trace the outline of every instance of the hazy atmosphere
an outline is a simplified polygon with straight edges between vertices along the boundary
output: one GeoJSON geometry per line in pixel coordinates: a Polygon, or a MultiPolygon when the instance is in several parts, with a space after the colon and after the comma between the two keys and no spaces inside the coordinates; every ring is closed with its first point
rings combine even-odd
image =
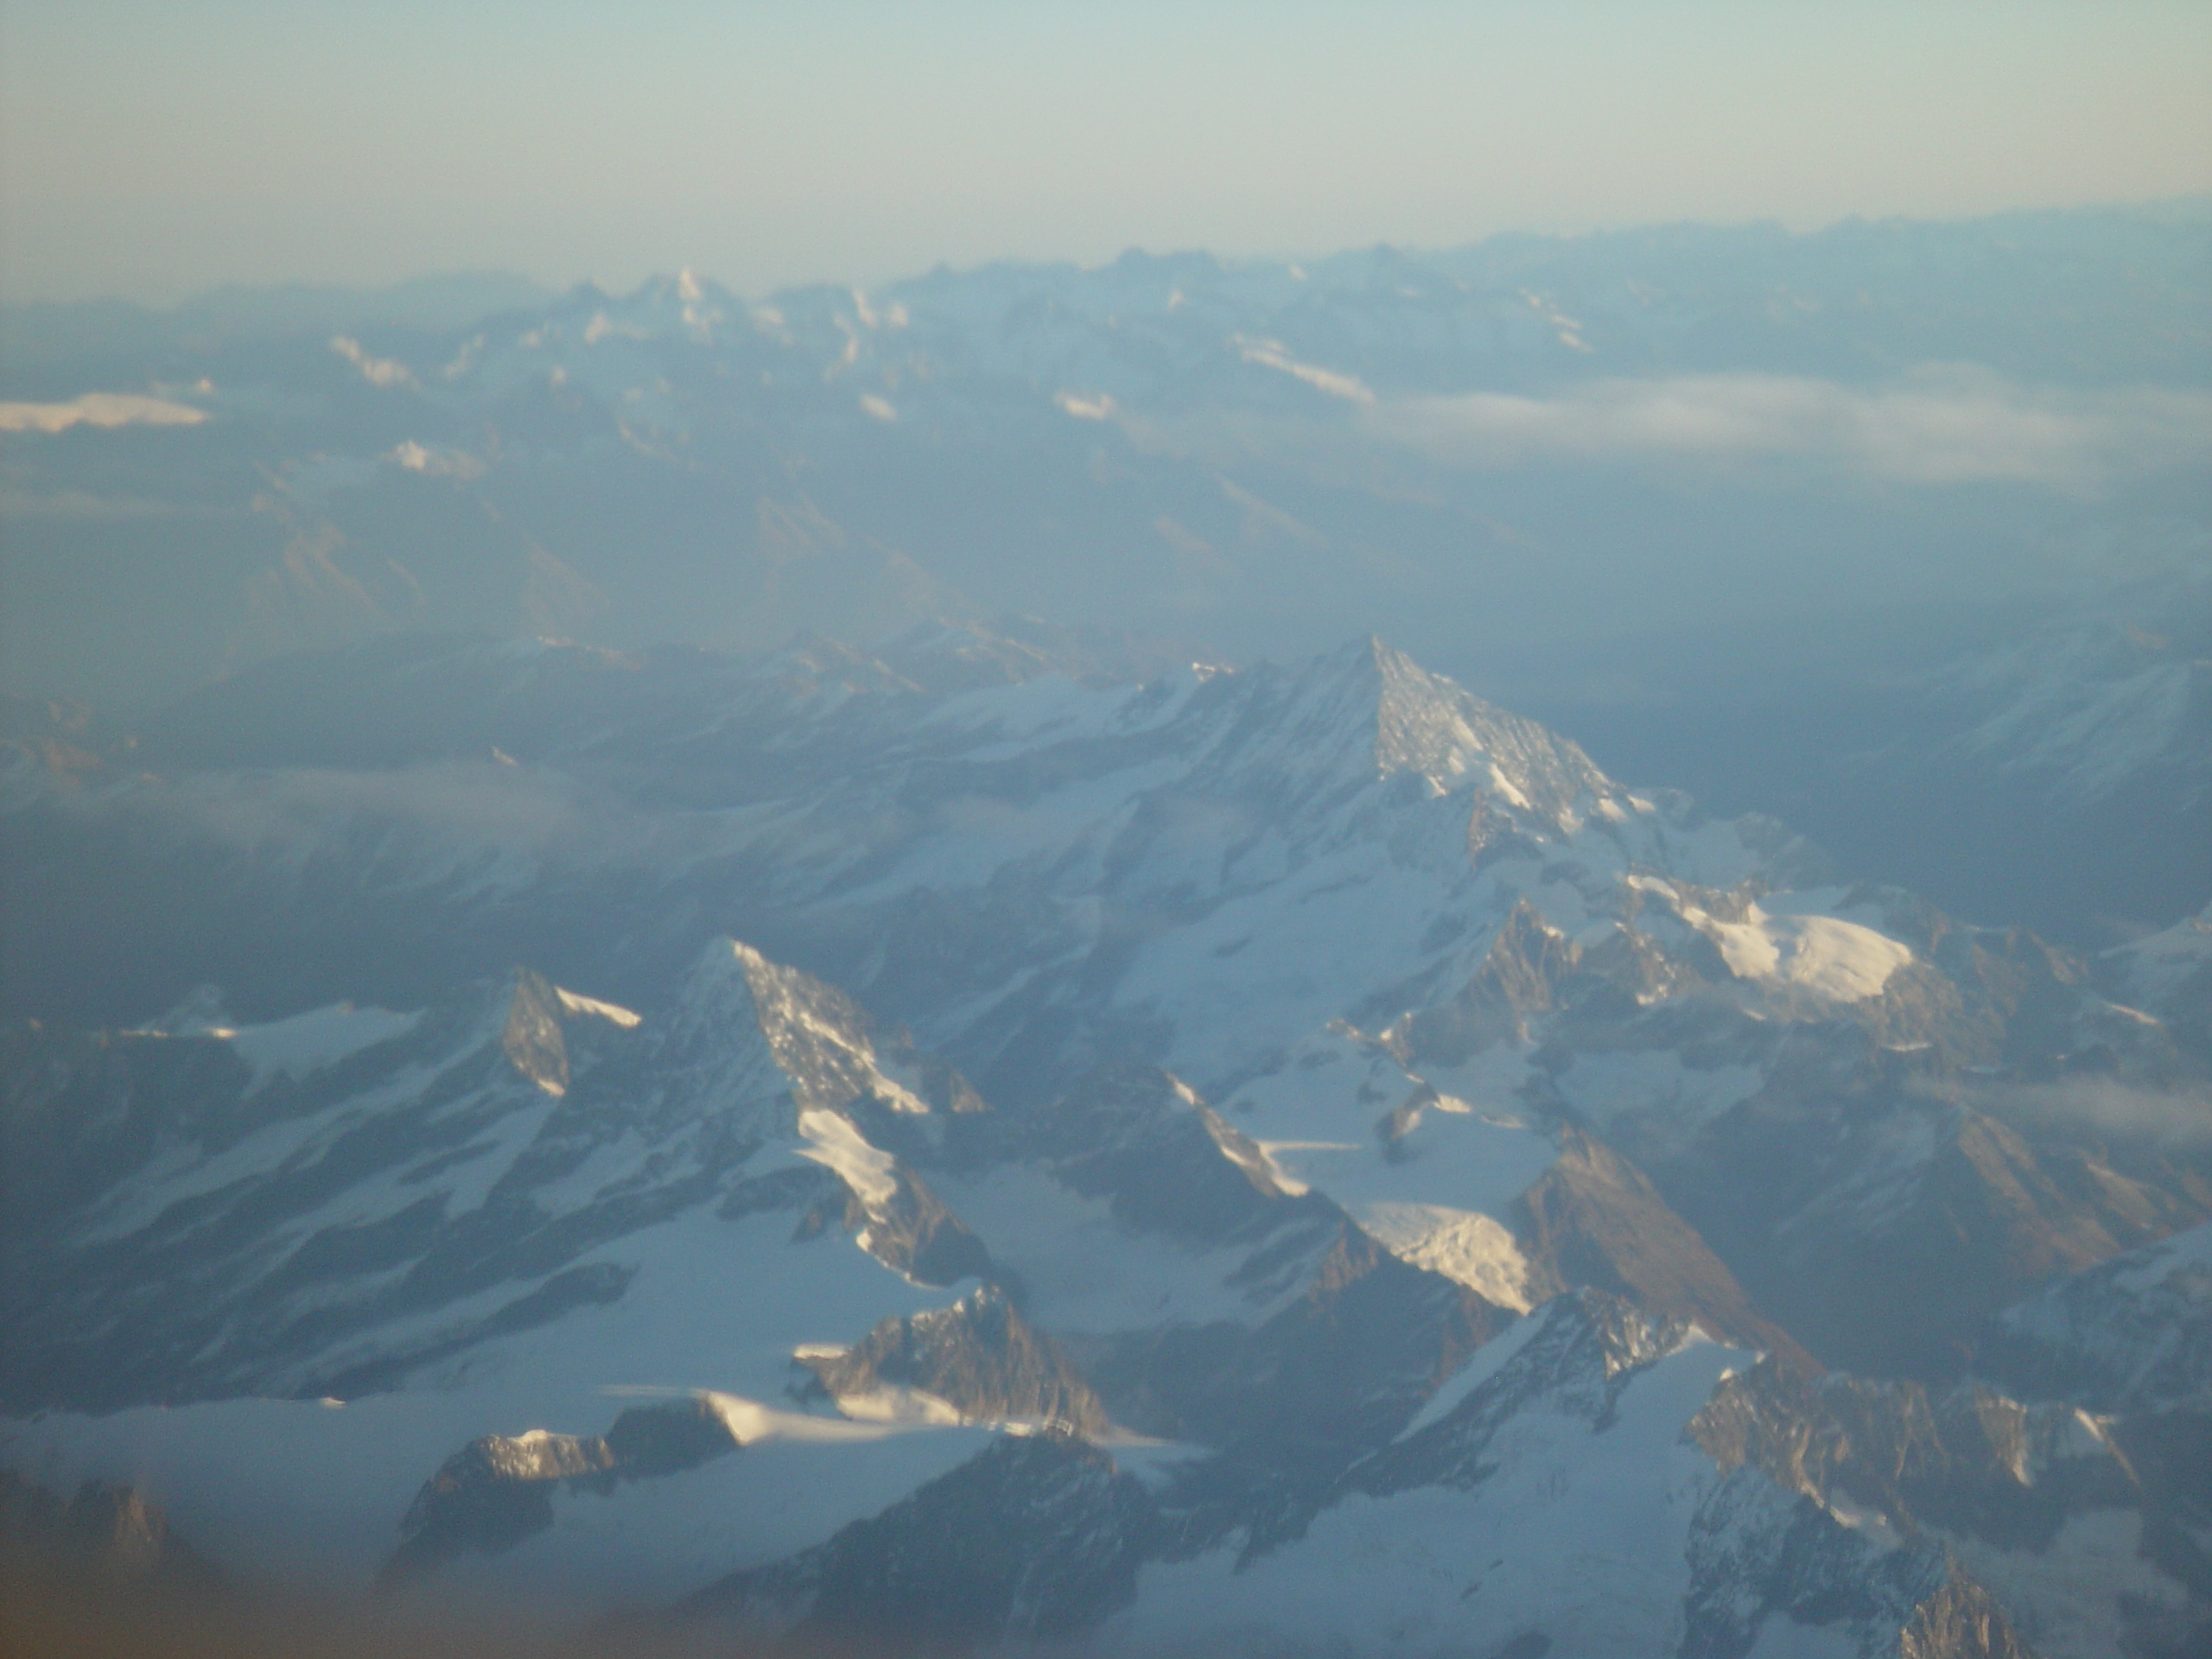
{"type": "Polygon", "coordinates": [[[0,14],[0,1630],[28,1653],[980,1659],[2199,1659],[2212,1644],[2212,23],[2204,5],[1576,4],[279,5],[87,2],[0,14]]]}
{"type": "Polygon", "coordinates": [[[10,10],[0,74],[0,167],[5,167],[4,289],[16,297],[174,299],[219,282],[387,283],[434,270],[511,269],[559,288],[584,278],[616,289],[688,264],[748,293],[811,280],[863,283],[997,258],[1102,260],[1132,246],[1287,257],[1370,244],[1452,246],[1497,232],[1770,219],[1804,229],[1849,216],[1942,216],[2178,196],[2212,188],[2211,13],[2187,0],[2070,3],[737,3],[280,5],[253,0],[87,0],[10,10]]]}

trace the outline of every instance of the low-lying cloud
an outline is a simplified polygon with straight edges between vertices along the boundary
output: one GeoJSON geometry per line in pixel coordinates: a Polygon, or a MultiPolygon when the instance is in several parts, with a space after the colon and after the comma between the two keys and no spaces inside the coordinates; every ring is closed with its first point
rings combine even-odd
{"type": "Polygon", "coordinates": [[[2212,1096],[2201,1088],[2162,1090],[2137,1087],[2110,1078],[2082,1077],[2044,1083],[2001,1085],[1975,1103],[1994,1115],[2032,1133],[2078,1134],[2192,1151],[2212,1146],[2212,1096]]]}
{"type": "Polygon", "coordinates": [[[102,429],[130,425],[194,425],[208,418],[202,410],[155,397],[137,394],[88,393],[66,402],[0,402],[0,432],[59,432],[80,423],[102,429]]]}
{"type": "Polygon", "coordinates": [[[2041,484],[2064,490],[2089,490],[2113,478],[2212,462],[2212,393],[2152,386],[2083,391],[2021,386],[1980,369],[1927,368],[1874,388],[1813,378],[1746,373],[1595,381],[1539,397],[1485,392],[1376,402],[1359,414],[1369,431],[1450,465],[1493,469],[1541,461],[1632,461],[1711,466],[1796,464],[1877,480],[1926,485],[1996,482],[2041,484]]]}

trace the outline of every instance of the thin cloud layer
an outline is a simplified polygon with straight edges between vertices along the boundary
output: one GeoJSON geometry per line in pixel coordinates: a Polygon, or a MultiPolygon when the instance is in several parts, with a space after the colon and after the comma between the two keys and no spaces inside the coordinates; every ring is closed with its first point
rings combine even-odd
{"type": "Polygon", "coordinates": [[[1597,381],[1541,397],[1479,393],[1380,403],[1361,412],[1368,430],[1449,465],[1494,468],[1543,461],[1644,461],[1728,466],[1796,464],[1890,481],[1927,485],[1992,482],[2042,484],[2065,490],[2092,489],[2111,478],[2212,462],[2212,394],[2149,387],[2081,392],[2020,386],[1981,370],[1945,367],[1922,371],[1881,387],[1861,388],[1809,378],[1734,374],[1597,381]]]}
{"type": "Polygon", "coordinates": [[[86,393],[66,403],[0,402],[0,431],[55,433],[81,423],[105,429],[135,424],[194,425],[208,418],[202,410],[153,397],[136,394],[86,393]]]}
{"type": "Polygon", "coordinates": [[[2041,1084],[2009,1084],[1993,1090],[1980,1104],[2030,1133],[2085,1133],[2112,1139],[2142,1141],[2181,1149],[2201,1149],[2212,1145],[2212,1097],[2197,1087],[2164,1091],[2133,1086],[2112,1078],[2085,1077],[2041,1084]]]}

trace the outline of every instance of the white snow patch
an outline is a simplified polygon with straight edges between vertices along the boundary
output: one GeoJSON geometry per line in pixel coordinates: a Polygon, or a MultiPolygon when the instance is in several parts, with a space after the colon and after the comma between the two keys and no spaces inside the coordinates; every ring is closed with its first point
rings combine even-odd
{"type": "Polygon", "coordinates": [[[2143,1250],[2137,1258],[2112,1278],[2113,1289],[2140,1294],[2161,1284],[2176,1271],[2192,1267],[2212,1269],[2212,1223],[2205,1223],[2175,1234],[2143,1250]]]}
{"type": "Polygon", "coordinates": [[[1375,404],[1375,393],[1357,378],[1296,360],[1280,341],[1241,335],[1233,336],[1229,343],[1246,362],[1278,370],[1332,396],[1360,404],[1375,404]]]}
{"type": "Polygon", "coordinates": [[[375,357],[368,353],[355,338],[341,334],[334,336],[328,343],[333,353],[352,364],[369,384],[385,389],[416,386],[416,381],[411,370],[396,359],[375,357]]]}
{"type": "Polygon", "coordinates": [[[597,1017],[624,1029],[633,1029],[641,1023],[641,1016],[631,1010],[608,1002],[581,995],[563,988],[557,988],[557,996],[563,1007],[570,1013],[597,1017]]]}
{"type": "Polygon", "coordinates": [[[1541,1320],[1522,1319],[1477,1350],[1453,1376],[1428,1399],[1395,1438],[1402,1441],[1446,1416],[1492,1377],[1523,1348],[1541,1327],[1541,1320]]]}
{"type": "MultiPolygon", "coordinates": [[[[884,1438],[887,1429],[901,1426],[919,1426],[922,1420],[899,1420],[885,1417],[871,1422],[847,1421],[779,1409],[748,1397],[707,1390],[699,1395],[709,1403],[734,1439],[746,1446],[779,1440],[823,1443],[872,1442],[884,1438]]],[[[931,1420],[941,1422],[956,1421],[957,1417],[931,1420]]]]}
{"type": "Polygon", "coordinates": [[[1756,904],[1750,906],[1742,923],[1723,922],[1685,904],[1683,916],[1714,940],[1731,970],[1739,977],[1791,986],[1836,1001],[1858,1001],[1878,995],[1893,973],[1914,959],[1909,947],[1863,925],[1828,916],[1776,914],[1756,904]]]}
{"type": "Polygon", "coordinates": [[[1676,1132],[1685,1138],[1762,1087],[1765,1079],[1758,1066],[1728,1064],[1707,1069],[1687,1065],[1676,1051],[1668,1049],[1579,1053],[1555,1080],[1563,1097],[1603,1128],[1628,1116],[1670,1120],[1676,1132]]]}
{"type": "Polygon", "coordinates": [[[807,1145],[798,1149],[800,1154],[835,1171],[868,1206],[885,1205],[896,1195],[895,1160],[891,1154],[871,1145],[849,1121],[836,1112],[811,1108],[799,1113],[798,1127],[807,1145]]]}
{"type": "Polygon", "coordinates": [[[1487,1215],[1433,1204],[1370,1203],[1357,1213],[1361,1226],[1401,1260],[1440,1274],[1473,1290],[1494,1305],[1525,1313],[1533,1306],[1529,1293],[1529,1266],[1507,1228],[1487,1215]]]}

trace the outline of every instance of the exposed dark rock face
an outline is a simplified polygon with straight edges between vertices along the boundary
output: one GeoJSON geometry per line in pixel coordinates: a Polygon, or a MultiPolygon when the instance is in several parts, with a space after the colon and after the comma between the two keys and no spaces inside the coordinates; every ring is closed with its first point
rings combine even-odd
{"type": "Polygon", "coordinates": [[[1954,1571],[1935,1592],[1916,1605],[1899,1642],[1898,1659],[2037,1659],[1983,1588],[1954,1571]]]}
{"type": "Polygon", "coordinates": [[[1814,1363],[1791,1337],[1760,1316],[1734,1276],[1693,1229],[1671,1210],[1653,1184],[1624,1158],[1586,1135],[1570,1129],[1560,1132],[1558,1162],[1514,1205],[1515,1230],[1525,1253],[1557,1287],[1585,1286],[1630,1299],[1653,1313],[1697,1322],[1713,1336],[1747,1343],[1806,1369],[1814,1363]]]}
{"type": "Polygon", "coordinates": [[[1392,1256],[1325,1197],[1285,1190],[1260,1147],[1175,1078],[1152,1067],[1103,1067],[1069,1095],[1029,1111],[967,1116],[947,1122],[942,1147],[925,1156],[959,1171],[1020,1161],[1043,1167],[1076,1195],[1105,1199],[1116,1220],[1135,1231],[1162,1236],[1188,1248],[1230,1246],[1248,1253],[1233,1281],[1256,1294],[1295,1289],[1291,1303],[1257,1325],[1175,1325],[1081,1343],[1075,1355],[1107,1412],[1134,1428],[1217,1445],[1258,1442],[1276,1433],[1353,1452],[1389,1433],[1464,1357],[1510,1317],[1466,1287],[1392,1256]]]}
{"type": "Polygon", "coordinates": [[[626,1409],[617,1418],[604,1437],[611,1471],[620,1479],[643,1479],[683,1471],[735,1449],[741,1444],[710,1401],[696,1396],[626,1409]]]}
{"type": "Polygon", "coordinates": [[[1058,1638],[1078,1633],[1134,1598],[1137,1567],[1156,1541],[1158,1510],[1140,1483],[1117,1471],[1109,1459],[1070,1435],[1046,1433],[1004,1440],[877,1516],[844,1528],[823,1545],[775,1567],[736,1574],[695,1597],[689,1611],[793,1630],[800,1639],[865,1646],[880,1643],[918,1656],[958,1656],[996,1642],[1058,1638]]]}
{"type": "Polygon", "coordinates": [[[1173,1076],[1155,1067],[1121,1064],[1097,1068],[1070,1092],[1031,1109],[963,1116],[947,1123],[943,1157],[954,1168],[970,1168],[1016,1160],[1039,1161],[1077,1193],[1109,1199],[1116,1216],[1133,1228],[1207,1243],[1251,1236],[1277,1224],[1297,1201],[1276,1183],[1255,1145],[1173,1076]]]}
{"type": "Polygon", "coordinates": [[[403,1542],[384,1571],[383,1582],[391,1586],[418,1578],[445,1560],[467,1553],[499,1554],[553,1523],[552,1484],[575,1476],[600,1473],[613,1468],[613,1457],[605,1440],[541,1433],[520,1438],[485,1436],[449,1458],[419,1492],[400,1524],[403,1542]]]}
{"type": "MultiPolygon", "coordinates": [[[[2050,1557],[2069,1521],[2118,1514],[2139,1518],[2141,1556],[2183,1592],[2182,1604],[2124,1595],[2115,1606],[2133,1653],[2179,1655],[2212,1632],[2212,1562],[2199,1535],[2212,1498],[2212,1414],[2186,1408],[2120,1419],[2094,1417],[2066,1404],[2024,1405],[1979,1386],[1960,1385],[1933,1395],[1915,1382],[1878,1383],[1841,1376],[1810,1381],[1766,1363],[1725,1381],[1688,1431],[1725,1471],[1755,1468],[1819,1511],[1875,1516],[1923,1550],[1977,1541],[2030,1562],[2050,1557]]],[[[1923,1603],[1908,1637],[1924,1644],[1910,1652],[2007,1653],[2019,1617],[2039,1612],[2037,1589],[2016,1587],[2011,1624],[1980,1586],[1958,1580],[1945,1595],[1923,1603]]]]}
{"type": "Polygon", "coordinates": [[[969,1278],[992,1279],[997,1273],[986,1245],[916,1177],[901,1170],[893,1198],[871,1211],[855,1198],[847,1203],[847,1226],[867,1238],[869,1251],[887,1264],[925,1284],[950,1287],[969,1278]]]}
{"type": "Polygon", "coordinates": [[[2207,1275],[2208,1229],[2202,1226],[2056,1281],[1988,1322],[1975,1341],[1974,1373],[2028,1400],[2060,1402],[2035,1408],[2046,1415],[2074,1408],[2106,1414],[2095,1419],[2130,1472],[2133,1490],[2122,1507],[2140,1513],[2140,1556],[2186,1592],[2179,1606],[2140,1595],[2124,1598],[2121,1607],[2132,1651],[2161,1658],[2202,1651],[2212,1640],[2212,1554],[2204,1543],[2206,1517],[2212,1517],[2212,1284],[2207,1275]]]}
{"type": "Polygon", "coordinates": [[[1856,1628],[1858,1651],[1905,1659],[2034,1659],[1981,1587],[1961,1572],[1942,1548],[1923,1545],[1885,1552],[1808,1498],[1790,1497],[1747,1470],[1722,1483],[1700,1507],[1692,1524],[1689,1553],[1693,1585],[1686,1602],[1682,1659],[1743,1659],[1769,1624],[1856,1628]]]}
{"type": "MultiPolygon", "coordinates": [[[[494,1125],[554,1096],[508,1054],[509,1039],[556,1088],[570,1062],[543,981],[525,973],[506,987],[464,999],[301,1079],[283,1073],[258,1081],[213,1037],[124,1037],[123,1054],[143,1049],[148,1065],[190,1070],[166,1090],[159,1136],[134,1139],[109,1170],[118,1184],[162,1153],[218,1154],[256,1133],[317,1117],[395,1074],[419,1066],[419,1086],[384,1110],[345,1120],[319,1155],[245,1172],[236,1184],[185,1198],[128,1227],[87,1228],[86,1216],[43,1236],[10,1210],[7,1290],[14,1339],[0,1357],[0,1396],[20,1407],[56,1396],[105,1406],[204,1397],[242,1388],[281,1392],[323,1382],[293,1368],[352,1332],[515,1279],[517,1300],[482,1327],[506,1331],[607,1293],[607,1285],[553,1287],[548,1279],[593,1242],[628,1230],[650,1198],[551,1223],[510,1183],[470,1216],[448,1216],[443,1198],[429,1194],[371,1224],[334,1224],[271,1256],[272,1236],[378,1173],[419,1179],[454,1159],[480,1154],[494,1125]],[[377,1287],[364,1295],[344,1289],[353,1280],[377,1287]]],[[[80,1103],[77,1144],[86,1155],[108,1156],[103,1122],[129,1122],[128,1068],[71,1059],[67,1039],[30,1033],[41,1055],[10,1071],[10,1129],[94,1087],[103,1103],[80,1103]]]]}
{"type": "Polygon", "coordinates": [[[556,1492],[565,1490],[607,1491],[616,1481],[654,1478],[680,1472],[739,1448],[740,1443],[709,1400],[695,1397],[632,1408],[622,1413],[604,1437],[582,1437],[537,1431],[518,1437],[485,1436],[454,1454],[421,1489],[400,1524],[402,1542],[383,1568],[379,1583],[390,1588],[419,1579],[460,1554],[502,1553],[553,1524],[556,1492]]]}
{"type": "Polygon", "coordinates": [[[1873,1375],[1955,1376],[1967,1365],[1972,1332],[1994,1312],[2047,1282],[2200,1218],[2189,1184],[2158,1185],[2131,1179],[2094,1154],[2065,1146],[2035,1145],[2003,1122],[1913,1082],[1900,1057],[1865,1054],[1858,1062],[1780,1074],[1762,1091],[1718,1119],[1689,1151],[1660,1167],[1659,1182],[1673,1205],[1732,1268],[1756,1300],[1824,1363],[1873,1375]]]}
{"type": "Polygon", "coordinates": [[[499,1036],[499,1047],[518,1072],[545,1092],[558,1095],[565,1093],[570,1079],[567,1047],[563,1040],[558,991],[540,975],[526,969],[519,972],[508,1017],[499,1036]]]}
{"type": "MultiPolygon", "coordinates": [[[[1980,1588],[1959,1573],[1940,1546],[1885,1551],[1793,1489],[1776,1471],[1744,1469],[1745,1457],[1713,1426],[1739,1382],[1732,1378],[1692,1428],[1725,1475],[1699,1507],[1688,1539],[1690,1576],[1681,1653],[1701,1659],[1742,1659],[1768,1618],[1855,1627],[1870,1652],[2025,1654],[1980,1588]]],[[[1619,1300],[1586,1290],[1554,1301],[1530,1319],[1541,1322],[1510,1358],[1443,1416],[1357,1465],[1344,1478],[1344,1489],[1382,1496],[1437,1484],[1472,1492],[1497,1471],[1489,1448],[1521,1414],[1535,1408],[1582,1418],[1601,1431],[1612,1421],[1624,1389],[1681,1339],[1682,1325],[1654,1320],[1619,1300]]],[[[1817,1389],[1796,1368],[1770,1357],[1754,1373],[1785,1392],[1817,1389]]]]}
{"type": "Polygon", "coordinates": [[[58,1218],[93,1199],[168,1141],[196,1130],[213,1147],[229,1144],[254,1126],[257,1116],[242,1100],[250,1070],[226,1043],[207,1038],[143,1036],[129,1032],[80,1033],[60,1031],[32,1022],[0,1027],[0,1126],[8,1155],[0,1160],[0,1188],[12,1226],[22,1235],[14,1249],[35,1249],[41,1233],[58,1218]]]}
{"type": "Polygon", "coordinates": [[[1576,969],[1581,954],[1573,944],[1546,926],[1534,907],[1523,901],[1510,911],[1476,971],[1451,999],[1408,1016],[1389,1035],[1409,1064],[1461,1065],[1473,1053],[1495,1043],[1526,1043],[1532,1035],[1535,1017],[1557,1007],[1562,982],[1576,969]]]}
{"type": "Polygon", "coordinates": [[[1974,1386],[1958,1386],[1933,1397],[1916,1382],[1878,1383],[1849,1377],[1805,1379],[1769,1362],[1725,1380],[1689,1430],[1724,1471],[1747,1465],[1760,1469],[1779,1486],[1828,1505],[1879,1514],[1908,1536],[1930,1528],[1955,1535],[1971,1534],[2014,1549],[2046,1549],[2069,1516],[2093,1510],[2136,1508],[2144,1497],[2135,1470],[2108,1425],[2064,1407],[2028,1407],[1974,1386]]]}
{"type": "Polygon", "coordinates": [[[802,1360],[832,1398],[863,1393],[887,1384],[918,1389],[949,1403],[967,1421],[1039,1423],[1079,1435],[1101,1435],[1111,1427],[1105,1408],[1056,1343],[1024,1323],[1002,1291],[986,1287],[948,1308],[885,1320],[859,1344],[838,1355],[802,1360]]]}

